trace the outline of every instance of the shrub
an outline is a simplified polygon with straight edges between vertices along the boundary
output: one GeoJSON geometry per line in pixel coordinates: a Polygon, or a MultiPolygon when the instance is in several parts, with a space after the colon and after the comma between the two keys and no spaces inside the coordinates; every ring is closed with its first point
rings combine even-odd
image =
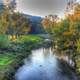
{"type": "Polygon", "coordinates": [[[0,48],[7,48],[9,45],[9,40],[7,35],[0,35],[0,48]]]}

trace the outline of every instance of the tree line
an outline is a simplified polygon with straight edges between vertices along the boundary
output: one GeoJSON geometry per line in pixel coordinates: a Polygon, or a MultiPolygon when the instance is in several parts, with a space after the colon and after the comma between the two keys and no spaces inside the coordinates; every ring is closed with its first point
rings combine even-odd
{"type": "Polygon", "coordinates": [[[65,15],[64,13],[65,17],[64,19],[59,19],[58,15],[49,15],[44,18],[42,22],[43,26],[46,31],[46,32],[50,34],[53,40],[53,45],[55,49],[57,54],[65,54],[69,56],[69,58],[70,58],[75,62],[75,66],[76,70],[80,73],[80,62],[79,58],[80,54],[80,4],[78,3],[76,3],[73,7],[73,12],[69,12],[71,13],[67,12],[69,13],[68,15],[66,11],[65,15]]]}

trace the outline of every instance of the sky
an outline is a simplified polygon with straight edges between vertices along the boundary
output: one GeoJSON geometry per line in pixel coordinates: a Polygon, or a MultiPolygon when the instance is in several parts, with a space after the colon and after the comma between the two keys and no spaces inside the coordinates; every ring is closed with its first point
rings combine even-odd
{"type": "Polygon", "coordinates": [[[65,11],[66,4],[68,0],[17,0],[17,10],[21,12],[22,12],[33,15],[42,16],[42,17],[46,16],[50,14],[59,14],[57,15],[62,16],[64,13],[64,9],[65,11]]]}
{"type": "Polygon", "coordinates": [[[0,4],[2,1],[3,0],[0,0],[0,4]]]}
{"type": "MultiPolygon", "coordinates": [[[[32,15],[37,16],[42,16],[42,17],[46,16],[50,14],[54,14],[52,15],[57,14],[60,16],[63,16],[64,14],[65,9],[66,7],[67,1],[70,1],[68,0],[16,0],[17,4],[17,9],[20,13],[21,12],[32,15]]],[[[1,3],[3,1],[1,0],[0,0],[1,3]]],[[[80,0],[77,0],[79,1],[80,1],[80,0]]]]}

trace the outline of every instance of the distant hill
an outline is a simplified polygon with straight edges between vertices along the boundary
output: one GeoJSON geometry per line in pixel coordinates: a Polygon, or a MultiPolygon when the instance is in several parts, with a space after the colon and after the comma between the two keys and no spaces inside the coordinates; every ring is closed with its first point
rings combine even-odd
{"type": "Polygon", "coordinates": [[[1,13],[4,8],[4,6],[1,2],[0,5],[0,11],[1,13]]]}
{"type": "Polygon", "coordinates": [[[42,18],[38,16],[34,16],[25,14],[22,14],[26,17],[29,18],[31,26],[31,32],[30,30],[29,34],[44,34],[45,32],[43,28],[41,23],[42,19],[42,18]]]}

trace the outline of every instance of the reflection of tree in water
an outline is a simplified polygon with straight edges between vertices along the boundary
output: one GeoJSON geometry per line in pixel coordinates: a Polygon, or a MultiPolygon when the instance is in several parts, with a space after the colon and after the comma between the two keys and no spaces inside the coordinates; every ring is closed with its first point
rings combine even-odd
{"type": "Polygon", "coordinates": [[[78,80],[76,77],[76,76],[73,71],[72,71],[70,67],[65,61],[57,59],[55,56],[54,57],[50,48],[49,49],[45,49],[43,48],[41,49],[40,49],[32,51],[31,61],[32,59],[31,63],[27,63],[21,67],[18,71],[15,76],[16,78],[16,80],[78,80]]]}
{"type": "Polygon", "coordinates": [[[50,49],[48,48],[45,49],[44,47],[43,51],[44,57],[45,57],[49,56],[50,52],[50,49]]]}

